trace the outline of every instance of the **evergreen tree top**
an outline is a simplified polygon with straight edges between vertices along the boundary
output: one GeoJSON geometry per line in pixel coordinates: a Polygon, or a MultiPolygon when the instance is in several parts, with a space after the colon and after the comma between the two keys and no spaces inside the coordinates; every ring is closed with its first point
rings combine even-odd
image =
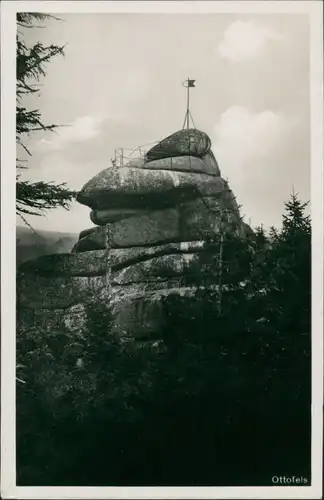
{"type": "Polygon", "coordinates": [[[296,193],[292,193],[290,199],[285,202],[285,212],[282,217],[283,224],[282,233],[283,236],[287,236],[293,233],[302,232],[310,233],[311,229],[311,220],[310,215],[306,215],[306,210],[309,204],[308,202],[304,203],[303,204],[296,193]]]}

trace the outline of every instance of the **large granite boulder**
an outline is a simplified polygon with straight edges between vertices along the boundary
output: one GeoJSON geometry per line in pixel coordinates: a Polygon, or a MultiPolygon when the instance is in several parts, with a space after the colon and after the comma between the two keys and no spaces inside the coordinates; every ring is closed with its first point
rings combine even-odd
{"type": "Polygon", "coordinates": [[[187,253],[189,254],[170,254],[151,258],[151,259],[137,263],[113,272],[111,278],[113,285],[129,285],[135,283],[147,283],[161,281],[166,281],[171,278],[184,276],[189,263],[194,259],[194,254],[187,253]]]}
{"type": "Polygon", "coordinates": [[[23,280],[25,276],[35,274],[36,278],[40,276],[48,278],[66,276],[73,276],[90,277],[101,276],[106,273],[107,267],[106,257],[107,253],[104,251],[99,251],[83,253],[66,253],[49,255],[45,255],[25,262],[20,265],[18,275],[19,280],[23,280]]]}
{"type": "Polygon", "coordinates": [[[65,309],[80,302],[90,302],[94,296],[100,296],[101,291],[105,289],[107,285],[106,275],[91,277],[93,276],[81,277],[68,276],[56,277],[40,276],[35,273],[30,274],[20,275],[19,284],[18,305],[22,307],[27,307],[45,309],[65,309]]]}
{"type": "Polygon", "coordinates": [[[152,170],[126,166],[124,167],[111,167],[104,170],[97,175],[82,188],[77,197],[77,201],[95,210],[110,209],[125,211],[140,209],[152,210],[176,204],[181,200],[199,195],[204,196],[211,194],[216,194],[225,189],[225,181],[219,176],[213,177],[204,173],[187,172],[168,170],[152,170]]]}
{"type": "Polygon", "coordinates": [[[196,157],[187,155],[175,157],[169,157],[157,160],[147,161],[143,158],[133,160],[126,164],[127,167],[134,167],[155,170],[167,170],[187,172],[203,173],[217,177],[220,176],[220,172],[219,167],[212,151],[210,149],[206,154],[201,157],[196,157]]]}
{"type": "Polygon", "coordinates": [[[190,155],[194,157],[202,157],[210,150],[211,146],[210,138],[205,133],[195,129],[184,129],[174,133],[161,141],[149,150],[146,154],[147,161],[155,160],[186,155],[190,155]]]}
{"type": "Polygon", "coordinates": [[[190,299],[195,289],[186,286],[188,266],[198,254],[204,251],[204,242],[211,237],[219,235],[225,230],[241,236],[247,235],[251,230],[241,219],[238,205],[233,194],[226,181],[221,178],[218,164],[211,150],[211,141],[206,134],[195,129],[177,131],[149,150],[145,156],[131,161],[123,167],[111,167],[104,170],[88,181],[78,194],[77,200],[91,209],[90,217],[95,226],[82,231],[71,253],[45,256],[26,262],[20,267],[18,275],[18,308],[20,321],[35,321],[41,324],[64,325],[69,329],[76,330],[85,324],[85,306],[95,300],[109,302],[113,310],[114,326],[122,336],[145,339],[156,337],[163,322],[162,298],[175,291],[190,299]]]}
{"type": "MultiPolygon", "coordinates": [[[[176,207],[163,210],[157,210],[147,214],[126,218],[110,225],[110,243],[112,248],[119,248],[158,245],[169,242],[177,242],[202,239],[219,233],[221,225],[222,214],[226,209],[229,199],[225,197],[213,197],[209,196],[195,199],[181,203],[176,207]]],[[[105,226],[98,228],[79,240],[73,248],[73,252],[80,252],[105,249],[105,226]]],[[[242,229],[239,213],[233,206],[227,217],[227,224],[233,224],[233,232],[239,233],[242,229]]]]}
{"type": "Polygon", "coordinates": [[[198,253],[202,251],[204,245],[204,241],[188,241],[186,242],[174,243],[144,247],[136,247],[122,248],[106,250],[100,250],[78,253],[45,255],[25,262],[20,266],[18,275],[19,281],[29,276],[32,281],[34,273],[38,276],[50,278],[54,276],[57,277],[67,276],[76,277],[93,277],[105,275],[109,266],[112,270],[120,270],[129,266],[159,257],[174,254],[187,254],[198,253]]]}
{"type": "Polygon", "coordinates": [[[171,295],[176,294],[188,299],[192,298],[195,292],[193,288],[189,287],[183,287],[180,282],[174,281],[167,287],[165,283],[157,289],[140,289],[135,287],[126,294],[117,291],[113,297],[111,303],[115,321],[114,323],[116,330],[126,337],[133,337],[136,339],[144,339],[148,340],[159,339],[159,333],[165,319],[163,314],[163,310],[161,307],[162,299],[171,295]]]}
{"type": "MultiPolygon", "coordinates": [[[[121,220],[110,225],[110,235],[112,248],[119,248],[150,245],[171,241],[181,241],[179,230],[179,212],[174,208],[156,211],[149,214],[131,217],[121,220]]],[[[105,249],[105,226],[101,226],[94,232],[78,241],[72,250],[75,252],[81,252],[101,249],[105,249]]]]}

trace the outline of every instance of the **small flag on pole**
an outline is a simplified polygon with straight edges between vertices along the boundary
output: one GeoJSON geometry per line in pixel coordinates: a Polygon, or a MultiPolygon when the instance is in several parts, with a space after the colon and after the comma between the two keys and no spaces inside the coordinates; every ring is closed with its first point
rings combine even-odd
{"type": "MultiPolygon", "coordinates": [[[[182,84],[186,89],[187,87],[187,108],[184,121],[183,128],[185,128],[185,124],[188,130],[189,128],[189,117],[191,117],[192,123],[193,121],[189,108],[189,89],[195,87],[195,81],[197,80],[186,78],[188,79],[184,82],[182,82],[182,84]]],[[[193,122],[194,127],[195,127],[194,123],[193,122]]]]}

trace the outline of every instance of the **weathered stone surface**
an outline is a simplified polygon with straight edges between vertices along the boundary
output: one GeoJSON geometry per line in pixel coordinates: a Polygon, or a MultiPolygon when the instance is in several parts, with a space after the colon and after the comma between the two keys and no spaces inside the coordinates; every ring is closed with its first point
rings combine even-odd
{"type": "Polygon", "coordinates": [[[186,156],[170,157],[157,160],[153,160],[148,162],[143,159],[138,159],[130,161],[126,166],[129,167],[134,167],[153,170],[168,170],[195,173],[202,173],[216,177],[220,176],[220,171],[217,163],[212,151],[208,151],[202,158],[191,156],[186,156]]]}
{"type": "MultiPolygon", "coordinates": [[[[164,321],[162,305],[162,298],[176,293],[183,297],[192,297],[195,292],[195,288],[181,286],[181,280],[177,278],[172,278],[166,282],[138,283],[113,287],[109,302],[113,312],[113,328],[122,336],[138,339],[159,339],[159,334],[164,321]]],[[[29,302],[27,307],[20,307],[20,323],[26,326],[38,326],[45,330],[52,329],[59,331],[63,326],[65,331],[75,333],[80,332],[86,324],[86,302],[83,297],[81,302],[77,300],[73,303],[64,307],[59,303],[55,308],[45,302],[33,303],[29,302]]],[[[97,296],[93,293],[88,302],[92,301],[97,296]]]]}
{"type": "Polygon", "coordinates": [[[37,327],[46,331],[76,332],[80,332],[86,324],[86,307],[82,304],[77,304],[67,308],[34,308],[20,308],[19,315],[20,324],[27,328],[37,327]]]}
{"type": "Polygon", "coordinates": [[[220,169],[217,161],[212,150],[210,149],[202,158],[206,166],[206,172],[210,171],[214,173],[214,175],[219,176],[221,175],[220,169]]]}
{"type": "MultiPolygon", "coordinates": [[[[121,220],[126,218],[140,215],[144,215],[150,212],[148,211],[150,210],[132,209],[123,208],[119,209],[111,209],[107,209],[97,210],[92,210],[90,214],[90,218],[93,223],[101,226],[121,220]]],[[[80,234],[80,240],[81,238],[81,232],[80,234]]]]}
{"type": "Polygon", "coordinates": [[[79,193],[77,199],[81,203],[87,205],[94,209],[111,208],[130,209],[145,208],[153,194],[161,194],[174,188],[177,183],[177,179],[169,172],[164,171],[159,173],[137,168],[119,167],[111,167],[104,170],[91,179],[82,189],[79,193]]]}
{"type": "Polygon", "coordinates": [[[164,320],[161,297],[166,297],[174,293],[178,293],[183,297],[192,297],[196,291],[192,288],[188,287],[177,287],[161,289],[154,291],[144,291],[124,296],[116,294],[112,301],[112,305],[114,320],[114,328],[125,335],[133,337],[136,339],[147,338],[154,339],[159,337],[160,330],[164,320]]]}
{"type": "Polygon", "coordinates": [[[68,277],[54,278],[42,277],[36,273],[19,277],[18,302],[19,307],[37,309],[61,309],[70,307],[79,303],[86,303],[95,297],[99,297],[101,291],[107,287],[106,276],[98,277],[68,277]]]}
{"type": "Polygon", "coordinates": [[[189,253],[195,253],[199,252],[203,249],[204,241],[186,241],[188,242],[171,243],[149,247],[137,247],[113,249],[110,252],[111,265],[113,270],[119,270],[132,265],[154,258],[161,257],[165,255],[180,253],[180,254],[189,253]]]}
{"type": "MultiPolygon", "coordinates": [[[[26,262],[19,267],[18,274],[18,282],[22,279],[26,279],[26,274],[32,281],[34,274],[49,278],[64,277],[73,277],[102,276],[106,274],[108,265],[107,260],[107,254],[106,250],[96,250],[92,251],[79,253],[46,255],[26,262]]],[[[189,242],[171,243],[148,247],[135,247],[112,249],[109,252],[109,264],[113,270],[119,270],[123,268],[137,263],[144,262],[153,258],[171,254],[194,253],[202,251],[204,241],[187,241],[189,242]]]]}
{"type": "Polygon", "coordinates": [[[208,206],[206,199],[197,198],[198,199],[183,203],[180,208],[180,217],[182,234],[186,234],[188,240],[193,239],[205,239],[203,238],[219,233],[220,224],[220,215],[219,208],[216,206],[214,213],[208,206]]]}
{"type": "Polygon", "coordinates": [[[181,204],[179,208],[180,214],[180,223],[182,234],[186,235],[188,240],[193,239],[204,239],[220,233],[220,230],[226,230],[230,226],[233,232],[239,231],[241,227],[241,223],[239,213],[235,211],[232,206],[228,211],[228,199],[223,197],[219,198],[213,197],[202,197],[181,204]]]}
{"type": "Polygon", "coordinates": [[[94,276],[101,276],[106,272],[107,266],[107,256],[105,251],[97,251],[95,252],[45,255],[33,260],[27,261],[20,266],[19,272],[22,276],[27,273],[32,274],[36,274],[39,276],[46,276],[49,278],[53,278],[63,276],[89,277],[94,276]]]}
{"type": "Polygon", "coordinates": [[[153,257],[153,258],[127,267],[119,271],[112,272],[112,285],[116,284],[121,285],[131,284],[137,282],[142,283],[154,281],[165,281],[171,278],[176,277],[183,276],[187,265],[193,260],[194,254],[171,254],[158,257],[153,257]]]}
{"type": "MultiPolygon", "coordinates": [[[[217,182],[219,178],[210,178],[210,184],[203,183],[204,190],[209,196],[202,196],[180,203],[177,208],[154,211],[148,214],[135,217],[130,217],[114,223],[110,225],[111,243],[113,248],[123,247],[156,245],[165,242],[177,242],[202,239],[207,236],[219,233],[221,212],[226,210],[228,214],[228,222],[240,225],[239,213],[232,199],[230,192],[221,189],[222,185],[217,182]]],[[[78,241],[73,250],[75,252],[80,252],[103,249],[105,248],[105,240],[104,229],[99,229],[78,241]]]]}
{"type": "Polygon", "coordinates": [[[146,210],[173,205],[179,203],[179,201],[197,196],[198,192],[201,196],[217,195],[226,188],[223,178],[215,177],[202,173],[183,172],[163,170],[153,170],[137,168],[119,167],[112,167],[102,171],[85,185],[80,192],[77,199],[80,203],[90,206],[93,210],[109,209],[118,209],[122,210],[139,209],[146,210]]]}
{"type": "Polygon", "coordinates": [[[122,299],[126,299],[130,297],[137,297],[139,298],[143,296],[147,293],[151,293],[157,291],[173,289],[180,288],[183,286],[183,281],[182,277],[174,277],[164,281],[159,281],[143,282],[133,283],[125,285],[119,285],[115,284],[111,289],[110,301],[112,304],[122,299]]]}
{"type": "Polygon", "coordinates": [[[211,146],[210,138],[205,133],[195,129],[185,129],[174,133],[161,141],[147,152],[146,157],[147,161],[162,159],[168,157],[173,157],[187,155],[201,157],[207,153],[211,146]]]}
{"type": "MultiPolygon", "coordinates": [[[[153,212],[150,214],[137,217],[132,217],[122,220],[110,225],[110,237],[112,248],[124,247],[128,247],[157,244],[170,241],[179,241],[179,215],[177,209],[169,209],[153,212]]],[[[105,248],[105,238],[104,234],[105,228],[98,228],[96,232],[78,241],[72,251],[81,252],[105,248]]]]}
{"type": "Polygon", "coordinates": [[[133,300],[125,300],[115,304],[113,308],[114,323],[113,327],[123,335],[134,337],[135,339],[148,338],[159,338],[158,333],[163,320],[162,310],[158,301],[145,300],[141,299],[135,299],[133,300]]]}
{"type": "Polygon", "coordinates": [[[79,235],[79,239],[83,238],[83,237],[87,236],[92,233],[95,232],[96,228],[97,227],[91,227],[91,228],[81,231],[79,235]]]}

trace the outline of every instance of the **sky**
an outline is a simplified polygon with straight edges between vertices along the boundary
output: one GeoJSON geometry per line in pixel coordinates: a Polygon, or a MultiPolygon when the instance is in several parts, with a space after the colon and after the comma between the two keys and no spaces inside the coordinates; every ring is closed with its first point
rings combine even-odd
{"type": "MultiPolygon", "coordinates": [[[[40,94],[25,102],[28,107],[40,109],[44,122],[64,125],[55,132],[35,132],[25,143],[33,153],[22,179],[66,182],[71,189],[79,190],[92,177],[110,165],[116,148],[132,148],[157,141],[182,128],[186,107],[186,92],[181,83],[188,77],[196,80],[196,86],[191,92],[191,111],[196,127],[208,134],[223,177],[228,180],[246,221],[253,226],[280,226],[284,203],[294,189],[304,202],[310,199],[309,29],[307,16],[303,14],[194,14],[55,14],[62,19],[46,21],[46,27],[24,30],[26,44],[31,45],[39,40],[44,44],[66,45],[64,57],[57,57],[48,65],[46,77],[41,80],[40,94]]],[[[46,217],[28,217],[32,228],[77,233],[93,225],[89,217],[90,209],[75,202],[69,212],[59,208],[46,213],[46,217]]]]}

